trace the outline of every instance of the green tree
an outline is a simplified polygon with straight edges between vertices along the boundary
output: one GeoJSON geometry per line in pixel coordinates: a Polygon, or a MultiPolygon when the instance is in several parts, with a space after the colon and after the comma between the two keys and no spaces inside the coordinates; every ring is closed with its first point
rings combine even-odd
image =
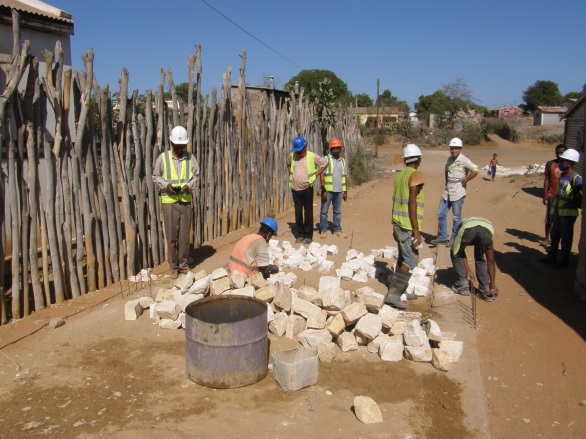
{"type": "Polygon", "coordinates": [[[311,69],[313,70],[303,70],[289,80],[285,85],[285,90],[289,91],[293,91],[295,87],[295,82],[299,82],[299,86],[304,88],[307,97],[313,102],[320,91],[320,84],[325,78],[329,81],[328,85],[332,93],[333,99],[336,104],[340,104],[347,106],[353,103],[351,94],[346,83],[339,78],[336,74],[329,70],[311,69]]]}
{"type": "Polygon", "coordinates": [[[522,107],[527,111],[536,111],[538,106],[555,106],[560,105],[563,99],[558,87],[557,83],[550,81],[538,80],[524,91],[522,96],[525,103],[522,107]]]}
{"type": "Polygon", "coordinates": [[[420,96],[418,103],[415,103],[415,108],[417,112],[417,115],[420,120],[428,120],[431,114],[435,114],[438,126],[442,127],[447,126],[448,116],[452,109],[452,103],[449,97],[442,91],[439,90],[431,95],[424,96],[420,96]]]}
{"type": "Polygon", "coordinates": [[[361,93],[354,96],[354,98],[357,107],[373,107],[374,105],[373,100],[369,95],[365,93],[361,93]]]}
{"type": "Polygon", "coordinates": [[[564,98],[575,99],[579,99],[585,92],[586,94],[586,84],[583,84],[582,89],[580,92],[576,92],[574,91],[570,92],[565,95],[564,94],[564,98]]]}
{"type": "MultiPolygon", "coordinates": [[[[175,85],[175,89],[178,97],[180,97],[184,103],[187,103],[188,99],[188,90],[189,84],[186,82],[184,82],[179,84],[175,85]]],[[[165,92],[164,95],[164,100],[168,100],[172,99],[171,93],[169,92],[165,92]]],[[[194,95],[197,87],[196,84],[194,84],[194,95]]]]}
{"type": "Polygon", "coordinates": [[[406,101],[400,100],[397,97],[393,96],[390,90],[386,89],[379,96],[379,106],[384,107],[397,107],[400,111],[405,112],[409,112],[409,106],[406,101]]]}
{"type": "Polygon", "coordinates": [[[436,91],[434,94],[426,96],[420,96],[419,101],[415,106],[419,118],[427,120],[432,113],[436,116],[436,121],[439,127],[452,129],[454,125],[454,121],[459,111],[465,111],[476,106],[474,102],[474,98],[466,82],[463,78],[456,78],[454,81],[443,85],[441,90],[436,91]]]}

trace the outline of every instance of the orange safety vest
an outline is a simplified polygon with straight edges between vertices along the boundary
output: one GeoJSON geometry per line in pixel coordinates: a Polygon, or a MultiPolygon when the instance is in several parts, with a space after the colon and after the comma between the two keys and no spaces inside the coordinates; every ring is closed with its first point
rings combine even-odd
{"type": "Polygon", "coordinates": [[[251,234],[242,238],[235,246],[229,258],[228,265],[228,275],[233,271],[237,271],[242,273],[249,277],[259,272],[256,260],[249,264],[246,260],[245,253],[246,251],[252,243],[259,239],[264,239],[261,235],[255,234],[251,234]]]}

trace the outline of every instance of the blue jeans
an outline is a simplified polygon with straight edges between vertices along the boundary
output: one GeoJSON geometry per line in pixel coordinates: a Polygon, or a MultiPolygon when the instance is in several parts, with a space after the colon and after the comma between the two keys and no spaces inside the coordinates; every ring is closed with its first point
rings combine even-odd
{"type": "Polygon", "coordinates": [[[325,232],[329,230],[328,221],[328,212],[330,204],[333,203],[333,232],[341,231],[341,208],[343,200],[343,192],[327,192],[327,197],[326,201],[321,203],[320,220],[320,231],[325,232]]]}
{"type": "Polygon", "coordinates": [[[396,224],[393,224],[393,235],[398,245],[399,254],[397,262],[397,269],[399,269],[401,262],[411,270],[412,270],[416,267],[419,261],[419,255],[418,250],[414,250],[411,245],[411,240],[413,236],[413,231],[409,230],[403,229],[396,224]]]}
{"type": "Polygon", "coordinates": [[[452,209],[453,219],[452,235],[451,240],[453,242],[459,225],[462,221],[461,214],[465,196],[455,201],[446,200],[441,197],[437,216],[438,216],[438,229],[439,227],[438,238],[439,241],[449,241],[449,235],[447,229],[447,215],[450,208],[452,209]]]}
{"type": "Polygon", "coordinates": [[[551,243],[548,253],[548,257],[553,260],[557,259],[559,263],[567,264],[568,263],[571,252],[573,240],[574,227],[577,217],[575,216],[560,216],[557,210],[553,218],[553,222],[550,235],[551,243]],[[558,248],[560,245],[561,240],[561,248],[558,253],[558,248]]]}

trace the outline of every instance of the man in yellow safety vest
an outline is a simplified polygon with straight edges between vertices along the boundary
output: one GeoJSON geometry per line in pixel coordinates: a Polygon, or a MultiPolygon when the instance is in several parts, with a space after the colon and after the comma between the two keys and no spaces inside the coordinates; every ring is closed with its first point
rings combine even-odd
{"type": "Polygon", "coordinates": [[[321,201],[322,201],[320,213],[320,238],[325,239],[329,228],[327,218],[330,204],[333,204],[333,235],[344,238],[348,236],[342,232],[341,223],[341,211],[342,201],[346,201],[347,197],[347,185],[346,181],[347,173],[345,158],[341,157],[342,143],[339,139],[335,138],[329,142],[330,154],[326,157],[328,164],[325,171],[321,176],[322,196],[321,201]]]}
{"type": "MultiPolygon", "coordinates": [[[[395,271],[391,279],[388,292],[385,298],[386,303],[396,308],[406,309],[407,305],[401,301],[401,296],[407,289],[412,270],[417,266],[419,259],[418,251],[422,244],[421,234],[424,203],[424,182],[423,175],[418,169],[420,165],[422,154],[420,148],[414,144],[409,144],[403,150],[402,157],[406,166],[395,179],[394,186],[392,212],[393,235],[398,244],[399,254],[395,271]]],[[[406,299],[416,299],[417,295],[409,294],[406,299]]]]}
{"type": "Polygon", "coordinates": [[[189,140],[187,130],[180,126],[176,126],[171,132],[170,138],[172,149],[161,154],[157,159],[154,166],[152,178],[160,191],[168,255],[171,272],[170,278],[177,278],[179,272],[184,273],[189,270],[187,262],[189,257],[190,245],[190,234],[192,214],[192,193],[196,188],[199,172],[199,168],[197,162],[192,154],[184,150],[189,140]]]}
{"type": "Polygon", "coordinates": [[[291,187],[295,211],[295,219],[298,236],[295,243],[311,244],[313,236],[313,197],[314,193],[313,186],[314,181],[324,172],[327,166],[327,161],[323,158],[316,154],[307,150],[307,141],[302,137],[298,137],[294,139],[292,152],[287,161],[287,165],[290,173],[289,180],[289,187],[291,187]]]}

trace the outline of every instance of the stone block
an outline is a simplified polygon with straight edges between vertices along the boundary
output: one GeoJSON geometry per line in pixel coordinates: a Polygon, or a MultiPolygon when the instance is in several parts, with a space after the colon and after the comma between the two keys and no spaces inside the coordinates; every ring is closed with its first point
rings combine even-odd
{"type": "Polygon", "coordinates": [[[390,259],[397,258],[398,256],[398,248],[394,247],[388,247],[384,249],[383,250],[383,258],[386,259],[390,259]]]}
{"type": "Polygon", "coordinates": [[[327,253],[334,256],[338,254],[338,248],[336,245],[332,244],[327,247],[327,253]]]}
{"type": "Polygon", "coordinates": [[[418,320],[413,320],[406,326],[403,333],[404,341],[405,345],[410,346],[416,347],[421,346],[425,346],[429,345],[429,342],[427,336],[421,327],[421,325],[418,320]]]}
{"type": "Polygon", "coordinates": [[[341,313],[347,326],[352,325],[358,321],[362,317],[368,313],[367,309],[365,305],[359,302],[355,302],[341,310],[341,313]]]}
{"type": "Polygon", "coordinates": [[[366,286],[359,289],[355,292],[358,301],[366,306],[367,310],[372,313],[378,313],[384,305],[384,296],[381,294],[375,292],[372,288],[366,286]]]}
{"type": "Polygon", "coordinates": [[[404,346],[404,355],[406,359],[417,362],[432,362],[432,349],[428,346],[417,346],[419,347],[411,346],[404,346]]]}
{"type": "Polygon", "coordinates": [[[390,327],[389,331],[389,335],[402,335],[405,329],[408,324],[408,322],[404,321],[397,321],[390,327]]]}
{"type": "Polygon", "coordinates": [[[174,286],[182,293],[180,294],[185,294],[194,282],[194,276],[193,272],[189,271],[188,271],[186,275],[182,276],[178,276],[180,277],[175,281],[174,286]]]}
{"type": "Polygon", "coordinates": [[[430,319],[428,319],[425,324],[425,329],[427,336],[430,341],[437,342],[441,342],[442,338],[442,333],[439,326],[434,320],[430,319]]]}
{"type": "Polygon", "coordinates": [[[438,349],[432,349],[432,365],[437,369],[443,371],[449,371],[454,361],[453,357],[449,352],[438,349]]]}
{"type": "Polygon", "coordinates": [[[163,329],[176,329],[174,330],[181,328],[182,322],[178,319],[175,320],[163,318],[159,321],[159,327],[163,329]]]}
{"type": "Polygon", "coordinates": [[[60,317],[55,317],[57,318],[52,318],[49,322],[48,327],[51,329],[56,329],[66,324],[64,319],[60,317]]]}
{"type": "Polygon", "coordinates": [[[279,313],[275,313],[272,321],[269,325],[269,331],[278,337],[282,337],[286,333],[288,321],[289,321],[289,317],[286,313],[282,312],[277,312],[279,313]]]}
{"type": "Polygon", "coordinates": [[[381,343],[390,341],[392,339],[388,335],[383,333],[379,333],[376,337],[369,342],[367,346],[367,350],[372,353],[379,353],[379,348],[381,343]]]}
{"type": "Polygon", "coordinates": [[[379,357],[384,361],[389,361],[394,362],[403,360],[403,355],[404,347],[402,341],[390,340],[388,341],[384,341],[380,344],[379,349],[379,357]]]}
{"type": "Polygon", "coordinates": [[[267,286],[257,289],[254,293],[254,297],[267,303],[272,301],[274,297],[274,294],[273,289],[271,286],[267,285],[267,286]]]}
{"type": "Polygon", "coordinates": [[[339,311],[344,308],[348,306],[351,302],[350,293],[338,287],[336,287],[325,291],[322,298],[323,304],[323,308],[327,310],[334,311],[339,311]]]}
{"type": "Polygon", "coordinates": [[[418,267],[423,269],[426,270],[426,275],[431,276],[435,275],[436,270],[436,266],[435,268],[433,258],[425,258],[419,262],[418,267]]]}
{"type": "Polygon", "coordinates": [[[201,270],[195,273],[194,272],[194,277],[195,281],[200,280],[208,276],[205,270],[201,270]]]}
{"type": "MultiPolygon", "coordinates": [[[[275,239],[270,239],[268,245],[269,243],[269,247],[274,249],[279,247],[279,241],[275,239]]],[[[290,246],[290,243],[289,244],[290,246]]]]}
{"type": "Polygon", "coordinates": [[[357,250],[353,249],[349,249],[346,256],[345,260],[348,261],[349,261],[356,258],[358,255],[358,254],[357,250]]]}
{"type": "Polygon", "coordinates": [[[274,284],[273,290],[274,294],[273,303],[278,309],[289,312],[291,310],[292,302],[292,295],[289,287],[280,283],[274,284]]]}
{"type": "Polygon", "coordinates": [[[352,280],[352,279],[354,272],[350,269],[345,269],[344,268],[336,270],[338,277],[344,280],[352,280]]]}
{"type": "Polygon", "coordinates": [[[185,319],[186,321],[185,312],[183,312],[179,314],[178,320],[181,324],[181,327],[185,328],[186,326],[185,319]]]}
{"type": "Polygon", "coordinates": [[[344,332],[337,338],[336,342],[342,352],[347,352],[351,351],[358,350],[358,345],[355,335],[350,332],[344,332]]]}
{"type": "Polygon", "coordinates": [[[173,301],[175,294],[178,290],[174,288],[169,288],[171,289],[160,289],[157,294],[155,298],[155,302],[159,303],[160,302],[169,300],[173,301]]]}
{"type": "Polygon", "coordinates": [[[291,288],[292,284],[293,286],[297,280],[297,275],[291,271],[284,276],[283,283],[290,288],[291,288]]]}
{"type": "Polygon", "coordinates": [[[324,329],[326,325],[327,315],[327,311],[323,310],[316,306],[317,310],[311,313],[307,319],[307,328],[314,329],[324,329]]]}
{"type": "Polygon", "coordinates": [[[154,314],[163,319],[176,320],[178,316],[181,311],[180,305],[175,302],[171,301],[164,301],[156,304],[155,307],[154,314]]]}
{"type": "Polygon", "coordinates": [[[215,296],[223,294],[231,289],[230,285],[230,281],[227,277],[223,277],[218,279],[211,282],[210,290],[211,294],[211,295],[215,295],[215,296]]]}
{"type": "Polygon", "coordinates": [[[154,300],[150,297],[148,296],[144,296],[137,299],[143,309],[144,310],[150,308],[151,305],[154,304],[154,300]]]}
{"type": "Polygon", "coordinates": [[[212,280],[217,280],[227,276],[227,272],[225,268],[221,267],[221,268],[214,269],[211,274],[212,278],[212,280]]]}
{"type": "Polygon", "coordinates": [[[239,295],[249,297],[254,297],[255,290],[253,286],[249,285],[242,288],[236,289],[234,289],[228,292],[231,295],[239,295]]]}
{"type": "Polygon", "coordinates": [[[383,253],[384,252],[380,249],[371,249],[371,251],[370,255],[374,258],[381,258],[383,253]]]}
{"type": "Polygon", "coordinates": [[[177,303],[178,303],[181,309],[181,311],[185,312],[186,307],[192,303],[204,297],[202,294],[184,294],[186,295],[182,295],[180,299],[177,303]]]}
{"type": "Polygon", "coordinates": [[[187,292],[187,294],[199,294],[206,295],[209,293],[212,280],[211,274],[210,276],[205,276],[199,279],[195,280],[187,292]]]}
{"type": "Polygon", "coordinates": [[[366,272],[362,270],[352,276],[352,280],[361,283],[367,283],[368,281],[368,276],[366,272]]]}
{"type": "Polygon", "coordinates": [[[323,294],[324,293],[329,290],[339,288],[340,286],[340,280],[338,277],[330,276],[323,276],[320,278],[319,285],[319,289],[318,287],[319,292],[323,294]]]}
{"type": "Polygon", "coordinates": [[[420,323],[422,320],[422,316],[420,312],[400,311],[398,311],[397,321],[411,322],[413,320],[418,320],[420,323]]]}
{"type": "Polygon", "coordinates": [[[390,329],[397,320],[399,313],[399,311],[393,308],[388,305],[384,304],[379,311],[378,314],[381,318],[382,322],[384,328],[390,329]]]}
{"type": "Polygon", "coordinates": [[[323,301],[322,297],[323,295],[315,289],[311,287],[306,285],[301,285],[298,290],[298,297],[305,300],[310,302],[315,305],[320,307],[323,306],[323,301]]]}
{"type": "Polygon", "coordinates": [[[268,286],[268,284],[267,280],[263,277],[262,273],[259,272],[252,276],[247,279],[248,283],[254,287],[255,289],[259,289],[268,286]]]}
{"type": "Polygon", "coordinates": [[[332,336],[328,330],[324,329],[319,330],[317,329],[306,329],[298,335],[299,342],[305,347],[311,349],[317,353],[318,343],[327,343],[332,341],[332,336]]]}
{"type": "Polygon", "coordinates": [[[346,324],[343,317],[341,313],[336,314],[338,315],[333,316],[331,321],[328,323],[327,328],[334,337],[338,337],[339,335],[343,333],[346,327],[346,324]]]}
{"type": "Polygon", "coordinates": [[[297,268],[303,271],[311,271],[313,268],[310,262],[306,260],[303,260],[297,267],[297,268]]]}
{"type": "Polygon", "coordinates": [[[288,319],[286,331],[286,338],[293,339],[306,329],[306,322],[304,318],[300,316],[292,314],[292,315],[288,316],[288,319]]]}
{"type": "Polygon", "coordinates": [[[136,320],[143,314],[143,309],[138,298],[130,301],[125,304],[125,320],[136,320]]]}
{"type": "Polygon", "coordinates": [[[356,325],[355,330],[355,335],[358,334],[366,338],[368,341],[372,340],[378,336],[382,328],[382,321],[380,317],[375,314],[367,313],[359,319],[356,325]]]}
{"type": "Polygon", "coordinates": [[[335,359],[336,353],[338,348],[335,343],[331,342],[320,342],[318,345],[318,349],[317,351],[319,360],[323,362],[331,362],[335,359]]]}
{"type": "Polygon", "coordinates": [[[324,260],[320,262],[318,270],[321,273],[326,273],[332,270],[334,266],[334,262],[332,261],[324,260]]]}
{"type": "Polygon", "coordinates": [[[296,297],[292,300],[291,311],[302,316],[307,320],[311,314],[317,311],[323,311],[317,306],[308,301],[298,297],[296,297]]]}
{"type": "Polygon", "coordinates": [[[267,324],[270,324],[274,318],[274,314],[275,314],[274,310],[270,304],[268,304],[267,307],[267,324]]]}
{"type": "Polygon", "coordinates": [[[244,287],[246,283],[246,276],[242,273],[236,270],[230,273],[230,283],[231,287],[235,289],[239,289],[244,288],[244,287]]]}
{"type": "Polygon", "coordinates": [[[282,388],[288,391],[295,391],[317,383],[318,375],[318,358],[315,352],[311,349],[302,347],[292,350],[273,353],[273,376],[282,388]]]}
{"type": "Polygon", "coordinates": [[[463,354],[463,341],[445,340],[441,340],[439,349],[446,352],[452,356],[454,362],[458,362],[463,354]]]}
{"type": "Polygon", "coordinates": [[[353,401],[354,407],[354,411],[356,416],[362,423],[367,424],[371,424],[382,423],[383,419],[382,414],[378,406],[375,401],[371,398],[366,396],[356,396],[353,401]]]}
{"type": "Polygon", "coordinates": [[[367,346],[370,341],[368,337],[365,336],[361,333],[356,331],[355,327],[352,331],[352,333],[354,336],[359,347],[360,346],[367,346]]]}

